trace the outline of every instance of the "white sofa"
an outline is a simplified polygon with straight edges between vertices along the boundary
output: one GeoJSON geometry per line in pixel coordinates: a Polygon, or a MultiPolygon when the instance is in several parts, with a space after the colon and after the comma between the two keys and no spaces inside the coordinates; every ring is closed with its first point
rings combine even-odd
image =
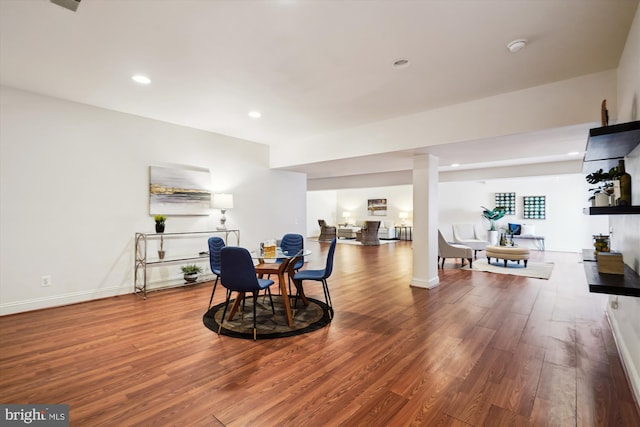
{"type": "Polygon", "coordinates": [[[380,227],[378,231],[378,238],[388,240],[396,239],[396,232],[393,221],[381,221],[380,227]]]}

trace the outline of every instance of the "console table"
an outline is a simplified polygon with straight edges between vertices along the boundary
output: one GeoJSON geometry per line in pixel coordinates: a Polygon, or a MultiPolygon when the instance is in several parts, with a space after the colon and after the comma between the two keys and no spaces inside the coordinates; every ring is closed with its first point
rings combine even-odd
{"type": "MultiPolygon", "coordinates": [[[[147,267],[175,264],[179,262],[190,261],[205,261],[209,259],[207,241],[209,237],[216,235],[222,235],[226,245],[229,243],[229,235],[235,236],[235,244],[239,246],[240,240],[240,230],[216,230],[189,232],[161,233],[145,233],[139,232],[135,233],[134,279],[134,293],[140,292],[145,300],[147,295],[147,267]],[[200,246],[204,252],[198,253],[196,252],[177,254],[161,259],[158,257],[149,254],[149,243],[152,241],[169,244],[167,252],[171,253],[171,240],[178,240],[191,240],[191,246],[194,246],[196,239],[205,242],[200,246]]],[[[156,289],[161,289],[188,284],[183,281],[174,280],[163,281],[163,286],[156,289]]],[[[198,281],[190,284],[200,283],[204,281],[211,280],[213,274],[201,274],[198,281]]]]}
{"type": "Polygon", "coordinates": [[[399,226],[395,226],[396,234],[396,238],[400,240],[406,240],[411,241],[412,239],[412,226],[401,225],[399,226]]]}
{"type": "Polygon", "coordinates": [[[531,235],[512,235],[513,239],[516,240],[520,239],[523,240],[534,240],[539,250],[544,251],[545,249],[545,236],[531,235]]]}

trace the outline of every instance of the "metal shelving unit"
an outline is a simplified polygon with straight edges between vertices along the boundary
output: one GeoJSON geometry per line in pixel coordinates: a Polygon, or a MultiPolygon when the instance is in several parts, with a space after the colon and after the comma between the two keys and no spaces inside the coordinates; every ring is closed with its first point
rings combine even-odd
{"type": "MultiPolygon", "coordinates": [[[[134,279],[134,293],[141,293],[146,300],[147,292],[147,268],[152,266],[169,265],[175,263],[187,261],[203,261],[208,260],[208,254],[181,255],[162,259],[156,258],[150,258],[148,251],[149,240],[162,240],[175,238],[188,239],[207,239],[212,236],[217,235],[224,235],[225,244],[229,244],[229,235],[235,236],[235,245],[240,245],[240,231],[236,229],[230,230],[214,230],[190,232],[160,233],[145,233],[139,232],[135,233],[134,279]]],[[[210,280],[213,276],[210,274],[203,274],[198,282],[188,283],[183,281],[173,280],[162,282],[165,284],[159,288],[160,289],[198,283],[210,280]]]]}

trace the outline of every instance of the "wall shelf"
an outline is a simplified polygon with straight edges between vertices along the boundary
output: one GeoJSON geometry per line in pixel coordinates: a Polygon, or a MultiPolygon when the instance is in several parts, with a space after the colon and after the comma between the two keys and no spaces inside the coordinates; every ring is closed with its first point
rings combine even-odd
{"type": "Polygon", "coordinates": [[[592,249],[583,249],[583,264],[590,292],[626,296],[640,297],[640,276],[626,264],[624,266],[624,275],[599,273],[597,263],[592,249]]]}
{"type": "Polygon", "coordinates": [[[590,129],[584,156],[583,169],[583,173],[588,174],[600,169],[607,170],[617,165],[617,161],[624,158],[640,144],[640,120],[631,122],[590,129]]]}
{"type": "Polygon", "coordinates": [[[604,207],[588,207],[583,209],[583,213],[589,215],[617,215],[636,214],[640,214],[640,206],[606,206],[604,207]]]}

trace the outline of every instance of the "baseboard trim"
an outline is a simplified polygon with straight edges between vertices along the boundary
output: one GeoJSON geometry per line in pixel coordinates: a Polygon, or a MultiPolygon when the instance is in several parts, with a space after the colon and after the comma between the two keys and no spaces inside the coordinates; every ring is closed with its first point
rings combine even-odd
{"type": "Polygon", "coordinates": [[[106,288],[89,290],[37,298],[9,303],[0,304],[0,315],[6,315],[42,309],[56,307],[104,298],[133,293],[133,285],[125,285],[106,288]]]}
{"type": "Polygon", "coordinates": [[[638,410],[640,410],[640,377],[637,366],[635,366],[628,347],[621,335],[621,331],[619,325],[615,316],[610,314],[611,309],[608,305],[606,312],[606,316],[613,333],[614,341],[620,357],[621,363],[631,389],[638,410]]]}
{"type": "Polygon", "coordinates": [[[413,278],[410,284],[410,286],[428,289],[431,289],[436,287],[439,286],[440,281],[438,276],[435,277],[426,281],[421,279],[413,278]]]}

